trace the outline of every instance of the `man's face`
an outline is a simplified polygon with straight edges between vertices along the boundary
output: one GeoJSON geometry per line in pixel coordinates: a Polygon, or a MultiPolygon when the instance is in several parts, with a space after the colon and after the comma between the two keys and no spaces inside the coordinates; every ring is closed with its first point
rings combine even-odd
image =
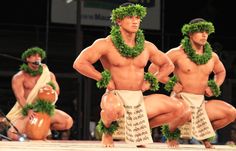
{"type": "Polygon", "coordinates": [[[39,54],[35,54],[30,56],[25,60],[28,62],[28,66],[34,69],[37,69],[39,65],[33,64],[35,62],[41,62],[42,59],[40,55],[39,54]]]}
{"type": "Polygon", "coordinates": [[[199,45],[205,46],[204,45],[206,44],[208,37],[209,34],[205,31],[200,31],[202,32],[195,32],[191,34],[190,35],[190,39],[195,43],[199,45]]]}
{"type": "Polygon", "coordinates": [[[139,29],[141,20],[139,16],[127,16],[122,19],[123,20],[118,21],[119,26],[120,26],[124,29],[129,32],[136,33],[138,30],[139,29]]]}

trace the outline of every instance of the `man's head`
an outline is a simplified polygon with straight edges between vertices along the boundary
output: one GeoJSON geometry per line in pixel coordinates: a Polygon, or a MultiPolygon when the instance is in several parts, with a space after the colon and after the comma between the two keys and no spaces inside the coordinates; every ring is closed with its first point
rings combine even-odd
{"type": "Polygon", "coordinates": [[[22,53],[21,57],[23,61],[27,61],[28,56],[29,57],[37,54],[40,55],[41,59],[43,60],[46,56],[46,54],[44,50],[38,47],[33,47],[28,49],[22,53]]]}
{"type": "Polygon", "coordinates": [[[192,20],[188,23],[190,24],[186,24],[182,27],[182,31],[181,29],[183,35],[185,36],[189,36],[189,34],[197,32],[201,32],[205,31],[206,32],[210,35],[212,33],[214,33],[215,29],[213,24],[212,23],[205,20],[201,18],[197,18],[192,20]]]}
{"type": "Polygon", "coordinates": [[[118,19],[119,19],[123,20],[122,19],[127,16],[139,16],[141,20],[146,16],[147,12],[146,13],[146,8],[142,6],[139,4],[128,3],[124,3],[117,8],[112,10],[111,19],[112,23],[116,23],[118,19]]]}

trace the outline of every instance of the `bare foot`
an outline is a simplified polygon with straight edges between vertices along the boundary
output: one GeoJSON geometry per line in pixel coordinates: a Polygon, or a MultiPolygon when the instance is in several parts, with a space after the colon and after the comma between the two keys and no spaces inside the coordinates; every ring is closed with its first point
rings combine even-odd
{"type": "Polygon", "coordinates": [[[178,148],[179,147],[179,143],[178,140],[168,140],[166,141],[168,146],[168,147],[173,148],[178,148]]]}
{"type": "Polygon", "coordinates": [[[114,143],[113,140],[112,135],[106,134],[103,133],[102,138],[102,143],[104,146],[105,147],[114,147],[114,143]]]}
{"type": "Polygon", "coordinates": [[[205,148],[214,149],[215,147],[207,140],[203,140],[202,143],[204,144],[205,148]]]}

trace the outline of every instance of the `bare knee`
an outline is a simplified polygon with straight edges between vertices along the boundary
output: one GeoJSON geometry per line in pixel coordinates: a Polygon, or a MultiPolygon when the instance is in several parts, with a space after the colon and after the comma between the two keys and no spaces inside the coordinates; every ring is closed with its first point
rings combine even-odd
{"type": "Polygon", "coordinates": [[[100,115],[103,122],[108,123],[109,123],[118,119],[118,113],[117,115],[116,111],[110,112],[112,111],[106,110],[103,109],[103,111],[102,109],[100,115]]]}
{"type": "Polygon", "coordinates": [[[178,101],[176,101],[176,103],[174,107],[175,107],[174,115],[176,116],[176,117],[184,114],[185,108],[184,104],[182,102],[178,101]]]}
{"type": "Polygon", "coordinates": [[[72,127],[73,123],[73,119],[69,116],[65,118],[67,119],[64,121],[66,121],[65,128],[66,129],[70,129],[72,127]]]}
{"type": "Polygon", "coordinates": [[[20,138],[19,137],[16,133],[17,132],[15,132],[10,128],[7,132],[7,136],[14,141],[16,141],[20,138]]]}
{"type": "Polygon", "coordinates": [[[228,118],[229,122],[234,122],[236,118],[236,109],[233,107],[229,109],[226,116],[228,118]]]}

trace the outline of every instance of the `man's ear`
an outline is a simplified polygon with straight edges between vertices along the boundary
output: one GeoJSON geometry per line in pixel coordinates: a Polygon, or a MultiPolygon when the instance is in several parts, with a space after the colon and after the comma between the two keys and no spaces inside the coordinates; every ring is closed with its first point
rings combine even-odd
{"type": "Polygon", "coordinates": [[[116,22],[116,24],[120,26],[121,24],[121,19],[117,19],[116,22]]]}

